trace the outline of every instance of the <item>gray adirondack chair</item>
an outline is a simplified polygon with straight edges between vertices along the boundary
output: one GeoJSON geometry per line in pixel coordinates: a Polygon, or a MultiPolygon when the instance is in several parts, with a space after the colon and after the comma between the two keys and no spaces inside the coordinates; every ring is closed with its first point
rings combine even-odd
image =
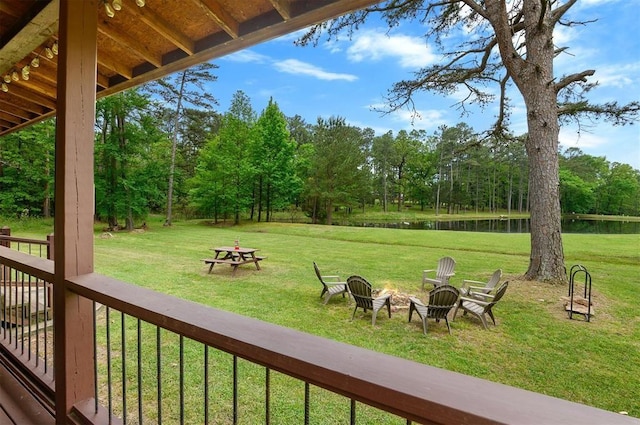
{"type": "Polygon", "coordinates": [[[507,289],[509,281],[508,281],[501,284],[496,290],[494,295],[486,294],[487,301],[483,301],[476,298],[460,297],[453,315],[453,319],[454,321],[460,307],[464,312],[464,314],[470,313],[481,320],[484,329],[488,329],[486,314],[490,317],[494,325],[496,325],[496,321],[492,309],[504,295],[507,289]]]}
{"type": "Polygon", "coordinates": [[[448,315],[451,309],[455,307],[457,301],[459,296],[459,290],[450,285],[443,285],[435,288],[429,292],[429,299],[426,305],[419,299],[415,297],[410,297],[409,318],[410,323],[414,310],[422,320],[423,328],[423,333],[427,335],[427,319],[435,319],[437,323],[444,318],[450,335],[451,331],[448,319],[448,315]]]}
{"type": "Polygon", "coordinates": [[[356,304],[351,319],[353,321],[357,309],[362,308],[366,312],[368,310],[372,310],[372,325],[375,325],[376,321],[376,317],[379,310],[386,306],[388,311],[389,319],[391,316],[391,307],[390,309],[391,293],[374,298],[372,296],[371,284],[362,277],[358,276],[350,276],[347,280],[347,286],[350,294],[353,298],[356,304]]]}
{"type": "Polygon", "coordinates": [[[492,293],[501,278],[502,270],[498,268],[492,275],[488,281],[484,282],[472,280],[463,280],[463,284],[460,290],[461,296],[480,299],[481,300],[486,300],[485,295],[492,293]]]}
{"type": "Polygon", "coordinates": [[[317,262],[313,262],[315,272],[319,280],[323,286],[320,296],[322,298],[324,295],[324,304],[327,304],[332,296],[342,294],[343,298],[348,291],[346,282],[340,280],[339,276],[335,275],[322,275],[316,263],[317,262]]]}
{"type": "Polygon", "coordinates": [[[437,267],[434,271],[434,269],[423,270],[422,286],[422,290],[424,290],[425,284],[428,283],[432,284],[435,287],[449,284],[449,278],[455,274],[454,270],[456,263],[452,257],[443,257],[439,259],[437,267]],[[435,277],[429,277],[430,274],[435,272],[435,277]]]}

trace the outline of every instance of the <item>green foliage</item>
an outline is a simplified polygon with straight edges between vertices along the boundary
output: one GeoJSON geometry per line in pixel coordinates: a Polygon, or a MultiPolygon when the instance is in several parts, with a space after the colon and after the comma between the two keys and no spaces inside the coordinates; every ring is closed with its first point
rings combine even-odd
{"type": "Polygon", "coordinates": [[[51,119],[30,127],[19,132],[10,134],[2,138],[0,144],[0,215],[17,217],[22,216],[48,217],[50,213],[50,201],[53,197],[54,159],[55,131],[55,120],[51,119]]]}
{"type": "Polygon", "coordinates": [[[251,146],[258,185],[257,189],[258,221],[261,221],[261,214],[264,207],[267,215],[266,221],[270,221],[270,217],[275,209],[281,210],[291,204],[297,197],[301,189],[301,180],[296,174],[294,158],[296,143],[290,139],[286,119],[275,102],[271,98],[268,105],[256,123],[254,144],[251,146]]]}
{"type": "MultiPolygon", "coordinates": [[[[200,122],[202,118],[207,116],[212,105],[218,104],[212,94],[205,90],[205,84],[216,80],[217,78],[212,72],[218,66],[211,63],[201,63],[165,78],[154,81],[143,87],[145,91],[162,99],[162,102],[155,103],[158,116],[166,116],[166,132],[172,141],[170,153],[170,161],[168,173],[167,194],[167,216],[165,224],[170,225],[172,221],[174,198],[174,190],[179,203],[181,199],[181,195],[187,193],[181,189],[185,187],[182,180],[182,174],[179,167],[179,145],[188,146],[193,140],[186,142],[179,140],[184,134],[183,129],[184,123],[190,121],[185,116],[193,118],[200,122]],[[204,114],[192,113],[185,113],[185,109],[190,106],[205,110],[204,114]],[[166,105],[170,105],[171,110],[167,109],[166,105]],[[176,192],[174,187],[180,188],[176,192]]],[[[205,138],[200,137],[200,142],[196,141],[195,145],[199,147],[205,138]]],[[[191,153],[188,148],[181,150],[187,154],[191,153]]],[[[194,135],[192,126],[189,134],[194,135]]]]}
{"type": "Polygon", "coordinates": [[[233,217],[235,223],[239,223],[241,214],[253,205],[255,168],[251,160],[252,143],[256,118],[248,97],[243,92],[239,91],[234,94],[230,110],[223,117],[218,134],[210,140],[206,144],[191,184],[193,188],[191,192],[193,205],[202,214],[213,215],[216,221],[220,218],[233,217]]]}
{"type": "Polygon", "coordinates": [[[360,189],[366,186],[365,158],[363,150],[364,139],[359,129],[348,126],[343,118],[333,117],[327,120],[319,118],[313,138],[315,148],[312,163],[312,174],[307,182],[308,186],[307,190],[309,206],[314,222],[317,222],[318,214],[321,210],[326,213],[326,222],[331,225],[333,209],[340,205],[350,207],[357,204],[361,194],[360,189]]]}
{"type": "MultiPolygon", "coordinates": [[[[376,136],[372,129],[348,126],[342,117],[320,120],[314,125],[307,124],[298,116],[286,118],[272,99],[258,117],[251,107],[251,100],[242,92],[237,92],[227,114],[221,115],[210,110],[184,108],[180,119],[173,176],[175,204],[184,215],[220,219],[272,220],[275,215],[284,213],[288,219],[302,211],[316,222],[326,221],[338,212],[346,218],[356,210],[375,209],[378,204],[389,214],[411,206],[436,210],[438,214],[477,213],[500,211],[526,213],[530,202],[527,157],[523,141],[526,137],[478,139],[474,131],[465,124],[441,128],[431,136],[422,131],[388,133],[376,136]]],[[[102,99],[97,105],[95,160],[96,212],[98,217],[114,226],[126,221],[142,221],[149,212],[167,212],[172,143],[166,134],[172,134],[175,111],[163,109],[148,113],[149,92],[131,91],[102,99]]],[[[0,141],[0,214],[7,216],[47,216],[53,205],[53,173],[54,121],[50,120],[7,136],[0,141]]],[[[640,215],[640,171],[623,164],[609,163],[606,158],[587,155],[574,147],[560,154],[560,200],[563,213],[640,215]]]]}
{"type": "Polygon", "coordinates": [[[567,213],[571,212],[580,213],[618,215],[638,215],[640,210],[640,171],[634,169],[627,164],[614,163],[610,164],[605,158],[592,156],[585,154],[577,148],[572,148],[565,151],[561,158],[560,181],[563,212],[567,213]]]}
{"type": "Polygon", "coordinates": [[[151,161],[156,143],[160,145],[165,140],[160,133],[153,129],[152,119],[145,112],[149,100],[132,90],[99,100],[97,107],[97,126],[95,158],[96,214],[98,218],[107,222],[110,227],[122,226],[119,220],[125,218],[127,228],[132,228],[134,221],[144,219],[154,205],[158,204],[162,198],[158,184],[162,185],[162,180],[157,179],[163,174],[156,168],[158,164],[151,161]]]}
{"type": "Polygon", "coordinates": [[[591,213],[594,205],[595,197],[593,184],[588,184],[579,177],[568,170],[560,169],[560,180],[561,204],[563,213],[581,213],[579,214],[591,213]]]}

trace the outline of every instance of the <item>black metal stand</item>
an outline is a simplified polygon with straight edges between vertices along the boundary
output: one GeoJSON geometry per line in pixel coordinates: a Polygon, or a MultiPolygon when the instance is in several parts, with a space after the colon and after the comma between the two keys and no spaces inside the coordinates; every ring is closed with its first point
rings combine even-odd
{"type": "Polygon", "coordinates": [[[569,319],[572,319],[573,314],[579,314],[583,315],[586,321],[590,322],[592,302],[591,301],[591,291],[592,287],[591,276],[585,267],[581,265],[575,265],[570,268],[569,291],[569,304],[568,313],[569,319]],[[584,292],[583,299],[586,304],[586,306],[582,303],[577,303],[575,292],[575,284],[576,276],[581,276],[584,275],[584,292]],[[578,309],[578,305],[585,308],[578,309]],[[586,308],[586,313],[584,310],[586,308]]]}

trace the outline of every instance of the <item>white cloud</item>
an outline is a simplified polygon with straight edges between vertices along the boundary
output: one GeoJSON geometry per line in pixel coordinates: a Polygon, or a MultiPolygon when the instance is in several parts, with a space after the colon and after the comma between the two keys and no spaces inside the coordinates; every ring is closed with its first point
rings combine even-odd
{"type": "Polygon", "coordinates": [[[336,80],[353,81],[357,80],[358,77],[352,74],[338,73],[330,72],[326,71],[321,68],[311,64],[294,59],[286,59],[286,60],[274,62],[274,66],[278,71],[296,75],[304,75],[313,77],[318,79],[331,81],[336,80]]]}
{"type": "Polygon", "coordinates": [[[417,110],[414,112],[406,109],[402,109],[393,112],[389,115],[394,122],[402,123],[403,128],[412,128],[420,130],[434,130],[443,125],[448,124],[448,120],[445,118],[445,114],[443,111],[430,109],[431,110],[417,110]]]}
{"type": "Polygon", "coordinates": [[[437,61],[438,57],[432,52],[431,48],[427,45],[422,37],[413,37],[405,35],[388,35],[382,31],[375,31],[369,30],[358,33],[353,42],[347,49],[347,55],[349,59],[354,62],[361,62],[366,60],[373,61],[378,61],[389,58],[397,59],[401,67],[406,68],[414,68],[423,67],[437,61]]]}
{"type": "Polygon", "coordinates": [[[620,0],[583,0],[579,3],[582,3],[582,6],[587,7],[595,7],[603,5],[609,3],[615,3],[619,1],[620,0]]]}
{"type": "Polygon", "coordinates": [[[611,87],[622,88],[633,85],[640,77],[640,62],[632,63],[624,65],[615,65],[598,67],[593,79],[598,81],[600,87],[611,87]]]}
{"type": "Polygon", "coordinates": [[[575,28],[571,27],[556,25],[553,32],[553,39],[554,45],[558,47],[562,47],[567,46],[570,42],[576,38],[576,34],[577,30],[575,28]]]}
{"type": "Polygon", "coordinates": [[[243,63],[266,63],[271,60],[268,56],[257,53],[250,50],[243,50],[226,56],[220,59],[236,62],[243,63]]]}
{"type": "Polygon", "coordinates": [[[586,132],[578,132],[574,129],[570,128],[561,128],[559,136],[559,143],[564,148],[576,147],[582,149],[592,149],[604,146],[612,141],[608,138],[599,136],[586,132]]]}

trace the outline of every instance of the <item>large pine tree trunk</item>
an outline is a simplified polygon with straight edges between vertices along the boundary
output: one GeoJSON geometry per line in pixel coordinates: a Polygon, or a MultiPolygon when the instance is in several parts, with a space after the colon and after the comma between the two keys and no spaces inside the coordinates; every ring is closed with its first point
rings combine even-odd
{"type": "Polygon", "coordinates": [[[553,24],[551,13],[545,0],[524,0],[523,9],[526,37],[526,60],[522,59],[514,48],[508,16],[503,2],[498,0],[487,0],[485,4],[489,14],[493,18],[491,22],[494,27],[503,62],[523,97],[527,112],[528,135],[526,146],[530,168],[529,172],[531,224],[531,253],[529,267],[525,275],[527,279],[545,281],[561,281],[566,280],[561,232],[561,215],[559,199],[559,181],[558,142],[559,128],[556,90],[553,72],[554,47],[553,40],[553,24]]]}
{"type": "Polygon", "coordinates": [[[561,233],[561,216],[559,200],[559,185],[557,148],[558,126],[553,124],[545,125],[540,122],[548,120],[529,119],[529,139],[527,143],[527,151],[529,156],[530,168],[529,178],[530,184],[531,212],[531,254],[529,267],[525,276],[529,279],[546,280],[564,280],[564,260],[561,233]]]}
{"type": "Polygon", "coordinates": [[[559,176],[558,143],[559,127],[557,105],[557,95],[554,83],[553,67],[554,49],[552,37],[553,26],[547,21],[548,15],[541,20],[542,6],[539,0],[528,0],[525,4],[525,21],[527,28],[527,58],[532,62],[525,67],[518,84],[527,108],[528,137],[526,144],[530,168],[529,173],[531,208],[531,253],[529,267],[525,275],[529,280],[560,281],[565,280],[564,259],[561,232],[561,214],[559,198],[559,176]]]}

